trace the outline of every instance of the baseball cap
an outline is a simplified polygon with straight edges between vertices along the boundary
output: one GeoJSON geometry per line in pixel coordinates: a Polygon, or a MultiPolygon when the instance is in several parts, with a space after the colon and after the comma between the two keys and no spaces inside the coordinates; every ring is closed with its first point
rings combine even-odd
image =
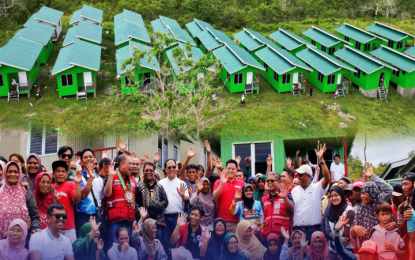
{"type": "Polygon", "coordinates": [[[367,240],[363,242],[362,246],[358,252],[359,253],[365,252],[372,253],[372,254],[377,253],[377,246],[375,242],[371,240],[367,240]]]}
{"type": "Polygon", "coordinates": [[[392,196],[403,196],[402,184],[401,183],[397,183],[393,185],[393,189],[392,196]]]}
{"type": "Polygon", "coordinates": [[[55,171],[57,168],[57,167],[61,167],[65,168],[66,171],[68,171],[68,166],[66,162],[65,161],[57,160],[58,161],[54,161],[52,164],[52,169],[54,173],[55,171]]]}
{"type": "Polygon", "coordinates": [[[360,179],[356,180],[353,184],[353,188],[352,186],[353,190],[355,187],[359,187],[361,190],[362,186],[367,182],[363,181],[365,180],[360,179]]]}
{"type": "Polygon", "coordinates": [[[312,174],[312,170],[310,166],[308,165],[303,165],[297,169],[296,170],[298,174],[308,174],[310,176],[314,175],[312,174]]]}

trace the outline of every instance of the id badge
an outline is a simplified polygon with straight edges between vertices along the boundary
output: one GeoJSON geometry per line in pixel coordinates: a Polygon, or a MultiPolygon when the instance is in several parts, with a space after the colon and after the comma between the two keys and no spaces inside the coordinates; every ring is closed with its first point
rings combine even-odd
{"type": "Polygon", "coordinates": [[[280,214],[280,201],[276,201],[275,203],[274,201],[274,214],[280,214]]]}

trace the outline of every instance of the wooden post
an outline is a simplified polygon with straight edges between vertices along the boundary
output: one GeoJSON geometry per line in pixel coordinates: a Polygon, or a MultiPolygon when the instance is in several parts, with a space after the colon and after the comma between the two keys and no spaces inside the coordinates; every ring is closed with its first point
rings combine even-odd
{"type": "Polygon", "coordinates": [[[347,94],[348,94],[350,86],[350,73],[352,72],[349,71],[348,85],[347,94]]]}
{"type": "Polygon", "coordinates": [[[346,137],[343,137],[343,142],[344,156],[343,154],[344,158],[345,174],[346,177],[348,177],[348,173],[347,158],[347,146],[346,137]]]}

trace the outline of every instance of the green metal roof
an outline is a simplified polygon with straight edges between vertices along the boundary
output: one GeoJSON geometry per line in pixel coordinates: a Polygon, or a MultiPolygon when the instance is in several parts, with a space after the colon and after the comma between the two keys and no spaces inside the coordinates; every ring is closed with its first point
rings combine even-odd
{"type": "MultiPolygon", "coordinates": [[[[184,72],[188,70],[190,69],[182,67],[181,69],[177,64],[173,56],[173,50],[177,48],[181,48],[184,52],[188,59],[189,57],[189,52],[186,48],[186,45],[182,43],[178,43],[176,47],[169,49],[166,53],[172,67],[175,73],[176,74],[180,73],[180,71],[184,72]]],[[[193,64],[196,64],[203,55],[203,53],[199,48],[192,46],[190,51],[191,53],[191,58],[193,62],[193,64]]]]}
{"type": "Polygon", "coordinates": [[[388,39],[395,41],[400,41],[406,38],[407,37],[415,38],[415,36],[405,32],[397,29],[375,21],[375,23],[365,28],[369,31],[388,39]]]}
{"type": "Polygon", "coordinates": [[[115,39],[115,45],[118,46],[118,45],[127,41],[132,38],[143,41],[148,43],[152,42],[146,28],[142,26],[126,21],[125,24],[114,29],[115,39]]]}
{"type": "Polygon", "coordinates": [[[346,47],[342,49],[335,52],[334,55],[365,72],[365,73],[370,74],[384,67],[387,67],[393,69],[393,68],[374,58],[360,51],[350,47],[346,46],[346,47]]]}
{"type": "Polygon", "coordinates": [[[102,23],[103,19],[103,11],[97,8],[92,7],[88,5],[84,4],[82,8],[82,9],[75,11],[72,17],[71,16],[70,24],[72,24],[75,22],[82,20],[84,18],[88,18],[86,19],[92,20],[97,22],[102,23]]]}
{"type": "Polygon", "coordinates": [[[25,22],[24,27],[25,27],[31,24],[36,23],[37,23],[36,19],[35,18],[35,14],[32,14],[29,19],[25,22]]]}
{"type": "Polygon", "coordinates": [[[181,28],[177,21],[173,19],[163,16],[160,15],[159,17],[165,27],[167,27],[167,25],[174,26],[181,28]]]}
{"type": "Polygon", "coordinates": [[[208,23],[198,19],[194,18],[194,21],[204,30],[206,30],[206,28],[213,29],[213,27],[208,23]]]}
{"type": "Polygon", "coordinates": [[[20,38],[36,42],[45,45],[47,45],[50,41],[55,29],[54,27],[47,25],[43,23],[33,23],[28,26],[27,27],[20,30],[16,34],[20,38]]]}
{"type": "Polygon", "coordinates": [[[19,37],[15,37],[10,40],[7,44],[0,49],[0,64],[28,71],[31,69],[38,58],[43,47],[42,45],[34,42],[18,38],[19,37]]]}
{"type": "Polygon", "coordinates": [[[244,30],[243,30],[239,32],[235,34],[234,33],[234,38],[237,40],[245,47],[250,51],[253,51],[263,46],[264,46],[264,44],[256,40],[249,34],[244,30]]]}
{"type": "Polygon", "coordinates": [[[347,42],[328,32],[319,28],[312,26],[313,27],[308,30],[304,31],[303,34],[326,47],[330,47],[340,42],[351,44],[347,42]]]}
{"type": "Polygon", "coordinates": [[[407,72],[410,72],[415,71],[415,58],[409,56],[382,45],[381,47],[371,52],[371,55],[398,68],[407,72]]]}
{"type": "Polygon", "coordinates": [[[64,40],[63,45],[64,46],[66,46],[74,42],[76,38],[78,38],[86,40],[100,44],[102,43],[102,27],[99,25],[94,24],[83,20],[81,20],[77,26],[68,29],[68,32],[64,40]]]}
{"type": "Polygon", "coordinates": [[[197,37],[206,48],[210,51],[222,45],[222,43],[221,43],[217,40],[215,38],[209,31],[206,30],[197,35],[197,37]]]}
{"type": "Polygon", "coordinates": [[[56,25],[58,25],[64,13],[64,12],[59,11],[52,8],[46,7],[47,6],[42,6],[42,7],[38,12],[34,14],[34,18],[42,21],[50,23],[56,25]]]}
{"type": "Polygon", "coordinates": [[[309,45],[309,44],[306,40],[291,32],[283,29],[279,28],[279,30],[269,35],[269,37],[278,43],[285,48],[290,51],[295,49],[303,45],[309,45]]]}
{"type": "Polygon", "coordinates": [[[157,19],[150,22],[153,28],[154,33],[155,32],[166,33],[166,34],[168,37],[172,37],[172,35],[168,33],[170,32],[169,29],[166,28],[160,19],[157,19]]]}
{"type": "Polygon", "coordinates": [[[186,27],[189,31],[192,36],[195,37],[200,33],[204,31],[195,21],[191,21],[193,22],[190,22],[185,25],[186,27]]]}
{"type": "Polygon", "coordinates": [[[100,69],[101,50],[101,46],[100,46],[87,42],[77,39],[72,45],[65,47],[60,50],[59,54],[53,69],[52,70],[52,75],[54,75],[75,66],[83,67],[89,69],[96,71],[100,69]]]}
{"type": "Polygon", "coordinates": [[[236,46],[237,46],[235,42],[231,39],[224,33],[221,31],[211,28],[207,28],[208,31],[221,43],[227,44],[229,47],[236,46]]]}
{"type": "Polygon", "coordinates": [[[354,72],[354,69],[343,63],[334,58],[326,53],[314,48],[307,48],[297,53],[297,56],[312,67],[318,71],[325,75],[329,75],[343,68],[354,72]]]}
{"type": "Polygon", "coordinates": [[[282,57],[276,53],[270,48],[267,47],[262,49],[255,52],[257,56],[276,72],[279,74],[283,74],[297,67],[295,66],[294,66],[282,57]]]}
{"type": "Polygon", "coordinates": [[[117,74],[122,74],[132,66],[128,65],[123,71],[121,68],[123,61],[133,56],[135,48],[143,52],[145,51],[149,53],[149,54],[145,56],[146,57],[140,59],[141,66],[144,67],[155,70],[159,70],[159,64],[155,56],[148,52],[152,49],[151,48],[145,45],[131,41],[130,41],[128,46],[125,46],[121,48],[116,51],[117,69],[117,74]],[[150,63],[148,59],[150,55],[151,57],[151,61],[150,63]]]}
{"type": "Polygon", "coordinates": [[[238,59],[230,50],[226,45],[220,47],[212,52],[215,56],[215,57],[219,59],[221,63],[230,74],[234,73],[245,68],[246,67],[248,67],[238,59]]]}
{"type": "Polygon", "coordinates": [[[413,46],[411,47],[404,52],[404,53],[413,57],[415,57],[415,46],[413,46]]]}
{"type": "Polygon", "coordinates": [[[114,28],[116,28],[125,24],[126,22],[127,21],[131,23],[143,26],[145,26],[145,24],[141,15],[139,14],[126,9],[123,9],[123,12],[114,16],[114,28]]]}
{"type": "Polygon", "coordinates": [[[181,42],[185,43],[189,40],[191,44],[195,46],[196,44],[187,31],[175,25],[168,24],[167,27],[170,31],[174,38],[181,42]]]}
{"type": "Polygon", "coordinates": [[[152,26],[154,32],[167,33],[165,34],[169,36],[167,37],[172,37],[179,41],[186,43],[189,40],[192,45],[196,46],[196,44],[189,34],[188,34],[186,30],[182,29],[178,23],[174,20],[160,15],[160,18],[153,21],[151,21],[152,26]],[[169,35],[169,31],[170,33],[172,35],[169,35]]]}
{"type": "Polygon", "coordinates": [[[366,43],[373,40],[378,37],[374,35],[361,29],[346,23],[345,24],[335,29],[338,32],[344,35],[361,43],[366,43]]]}

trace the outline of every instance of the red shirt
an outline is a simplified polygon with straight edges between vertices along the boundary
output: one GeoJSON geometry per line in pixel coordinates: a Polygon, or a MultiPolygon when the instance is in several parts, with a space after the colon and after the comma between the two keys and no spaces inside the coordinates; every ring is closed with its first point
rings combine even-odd
{"type": "Polygon", "coordinates": [[[65,208],[65,209],[67,216],[66,222],[63,228],[64,230],[69,229],[74,229],[75,227],[74,210],[74,205],[73,201],[75,193],[76,188],[76,184],[73,182],[65,181],[63,184],[58,187],[55,187],[55,192],[56,194],[59,198],[59,203],[61,203],[65,208]]]}
{"type": "MultiPolygon", "coordinates": [[[[223,186],[221,192],[217,201],[218,218],[222,218],[226,221],[231,222],[239,222],[239,215],[232,215],[230,212],[230,207],[235,196],[235,194],[237,190],[241,190],[245,184],[243,181],[235,178],[233,182],[227,181],[223,186]]],[[[221,182],[221,180],[220,179],[215,182],[214,187],[214,191],[218,188],[221,182]]]]}

